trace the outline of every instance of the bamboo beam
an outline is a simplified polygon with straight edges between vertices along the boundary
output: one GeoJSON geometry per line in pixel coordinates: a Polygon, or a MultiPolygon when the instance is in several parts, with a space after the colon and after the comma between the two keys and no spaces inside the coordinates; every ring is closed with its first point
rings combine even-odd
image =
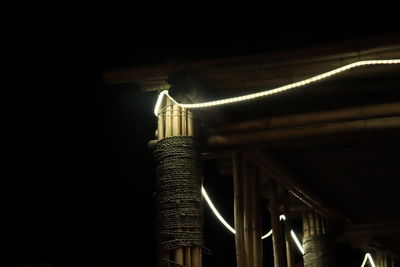
{"type": "Polygon", "coordinates": [[[251,181],[250,183],[251,178],[249,169],[250,167],[247,160],[242,159],[242,168],[243,186],[244,194],[243,193],[244,200],[244,240],[246,259],[247,267],[254,266],[253,257],[253,251],[252,220],[253,215],[252,213],[251,200],[252,196],[251,187],[251,181]]]}
{"type": "Polygon", "coordinates": [[[400,48],[398,35],[385,35],[383,36],[374,36],[380,38],[364,38],[360,40],[350,40],[322,46],[304,48],[296,51],[286,51],[260,55],[245,56],[222,59],[192,62],[185,62],[143,67],[143,68],[111,70],[106,71],[103,75],[103,79],[106,84],[130,83],[134,82],[142,86],[142,90],[158,90],[168,88],[170,85],[166,82],[168,74],[179,71],[189,69],[206,78],[211,78],[218,75],[226,78],[226,75],[237,75],[242,72],[251,74],[260,69],[273,74],[275,79],[282,75],[276,75],[277,71],[285,75],[282,78],[281,83],[287,81],[287,75],[296,80],[299,72],[303,75],[318,72],[319,74],[322,69],[330,69],[334,67],[359,60],[371,59],[394,58],[398,57],[400,48]]]}
{"type": "Polygon", "coordinates": [[[273,142],[306,138],[339,134],[359,132],[374,130],[392,129],[396,129],[400,128],[400,116],[390,117],[369,119],[340,122],[325,123],[308,126],[295,127],[289,128],[269,130],[249,132],[220,135],[213,135],[208,137],[208,145],[213,148],[220,147],[229,147],[260,144],[273,142]]]}
{"type": "Polygon", "coordinates": [[[226,125],[210,130],[213,133],[225,133],[260,130],[281,128],[286,127],[292,127],[332,122],[355,120],[400,115],[400,102],[393,102],[395,103],[390,103],[375,105],[371,105],[348,108],[336,110],[317,112],[274,117],[266,119],[253,121],[248,121],[226,125]]]}
{"type": "Polygon", "coordinates": [[[232,156],[233,172],[234,197],[234,225],[236,232],[235,237],[236,257],[237,263],[237,267],[246,267],[246,257],[244,245],[244,215],[243,186],[243,182],[242,184],[243,179],[241,165],[241,158],[238,152],[233,152],[232,156]]]}
{"type": "Polygon", "coordinates": [[[281,232],[281,228],[279,216],[280,216],[279,211],[277,195],[277,186],[275,181],[271,181],[270,202],[271,221],[273,233],[272,232],[273,243],[274,265],[274,267],[284,267],[284,258],[282,237],[281,232]]]}
{"type": "Polygon", "coordinates": [[[246,151],[246,156],[251,159],[253,163],[258,165],[261,170],[269,177],[270,177],[286,188],[295,196],[304,203],[311,208],[317,210],[322,214],[329,218],[330,217],[334,218],[338,220],[346,222],[351,222],[348,218],[336,210],[331,207],[326,203],[317,195],[314,192],[313,194],[311,189],[299,182],[301,180],[294,175],[291,171],[285,168],[283,164],[273,157],[264,153],[262,154],[257,151],[246,151]]]}

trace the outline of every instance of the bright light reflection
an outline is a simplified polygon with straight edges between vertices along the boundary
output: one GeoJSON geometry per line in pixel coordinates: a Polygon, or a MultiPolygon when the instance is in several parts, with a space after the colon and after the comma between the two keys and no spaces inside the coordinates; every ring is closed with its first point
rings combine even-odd
{"type": "Polygon", "coordinates": [[[372,267],[376,267],[376,266],[372,257],[370,253],[367,253],[366,255],[368,258],[370,262],[372,267]]]}
{"type": "Polygon", "coordinates": [[[294,231],[292,230],[291,229],[291,234],[292,238],[300,251],[304,256],[305,253],[304,248],[302,246],[294,231]]]}

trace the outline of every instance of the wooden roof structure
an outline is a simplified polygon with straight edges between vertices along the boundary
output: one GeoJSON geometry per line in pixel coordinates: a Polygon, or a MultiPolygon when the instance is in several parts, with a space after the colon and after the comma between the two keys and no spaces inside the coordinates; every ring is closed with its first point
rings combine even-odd
{"type": "MultiPolygon", "coordinates": [[[[304,203],[337,220],[340,234],[337,239],[350,243],[355,247],[380,249],[392,255],[400,255],[400,166],[399,162],[400,138],[400,65],[378,65],[358,68],[314,84],[253,101],[194,111],[206,126],[204,137],[208,145],[208,152],[213,152],[222,172],[229,172],[229,161],[223,153],[237,148],[244,149],[248,155],[266,173],[264,185],[268,184],[268,177],[272,177],[286,187],[304,203]]],[[[191,62],[174,62],[161,65],[109,71],[104,74],[104,79],[107,84],[130,83],[138,85],[144,92],[169,89],[171,96],[184,95],[183,101],[198,102],[242,95],[280,86],[310,77],[356,61],[374,59],[400,59],[400,35],[391,35],[342,42],[324,46],[282,52],[191,62]]],[[[297,203],[301,211],[300,202],[293,198],[293,206],[297,203]]]]}

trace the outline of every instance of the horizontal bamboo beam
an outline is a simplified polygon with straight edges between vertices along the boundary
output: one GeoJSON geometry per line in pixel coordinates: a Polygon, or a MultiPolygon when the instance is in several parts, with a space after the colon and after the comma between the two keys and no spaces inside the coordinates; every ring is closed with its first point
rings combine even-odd
{"type": "Polygon", "coordinates": [[[331,122],[346,121],[361,119],[383,117],[400,115],[400,102],[396,102],[394,103],[390,103],[375,105],[362,106],[336,110],[309,113],[275,117],[260,120],[248,121],[221,126],[210,130],[211,133],[224,133],[270,129],[300,126],[331,122]]]}
{"type": "Polygon", "coordinates": [[[301,183],[300,179],[289,170],[281,163],[276,159],[270,155],[256,151],[249,151],[245,154],[253,163],[259,166],[260,170],[264,172],[267,176],[272,178],[291,192],[295,196],[305,204],[311,208],[317,210],[322,214],[329,218],[345,222],[350,222],[350,219],[345,216],[341,213],[329,205],[317,195],[309,188],[305,185],[301,183]]]}
{"type": "Polygon", "coordinates": [[[393,116],[395,117],[390,117],[338,122],[316,124],[314,125],[277,129],[258,131],[209,136],[208,141],[208,145],[211,147],[229,147],[267,143],[272,143],[277,141],[281,141],[332,135],[368,131],[372,130],[393,129],[400,128],[400,116],[393,116]]]}
{"type": "Polygon", "coordinates": [[[310,69],[310,65],[319,63],[318,69],[334,67],[359,60],[395,57],[399,54],[399,34],[392,35],[376,36],[377,38],[370,37],[357,40],[352,40],[316,47],[314,46],[299,50],[286,51],[254,55],[202,61],[184,62],[177,62],[161,65],[149,66],[138,68],[110,70],[106,71],[103,75],[103,81],[108,84],[130,83],[134,82],[140,85],[142,89],[148,91],[152,90],[156,91],[168,88],[167,77],[170,73],[189,69],[194,72],[201,74],[202,77],[212,77],[216,75],[236,75],[241,72],[251,73],[258,70],[262,70],[275,74],[278,68],[284,68],[286,75],[291,75],[298,70],[305,71],[310,69]]]}

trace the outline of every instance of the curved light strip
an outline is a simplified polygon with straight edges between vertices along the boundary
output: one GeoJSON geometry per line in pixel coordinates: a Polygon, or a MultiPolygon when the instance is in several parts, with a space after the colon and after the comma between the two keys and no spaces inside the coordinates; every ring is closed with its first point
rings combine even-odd
{"type": "Polygon", "coordinates": [[[302,254],[303,256],[305,253],[305,251],[296,235],[294,231],[292,229],[291,232],[291,236],[297,246],[299,250],[302,254]]]}
{"type": "Polygon", "coordinates": [[[206,201],[211,209],[215,215],[219,220],[228,230],[234,234],[236,234],[236,233],[235,229],[231,226],[226,221],[221,215],[215,207],[212,202],[203,186],[202,185],[201,191],[206,201]]]}
{"type": "MultiPolygon", "coordinates": [[[[258,98],[281,92],[299,87],[319,81],[351,69],[353,68],[370,65],[400,64],[400,59],[389,59],[387,60],[372,60],[358,61],[335,69],[298,82],[292,83],[284,86],[278,87],[273,89],[251,94],[236,97],[213,101],[206,102],[202,103],[186,104],[181,104],[176,101],[168,95],[168,91],[162,91],[159,96],[157,103],[161,103],[163,96],[166,95],[176,104],[184,108],[194,109],[195,108],[202,108],[221,105],[244,101],[258,98]]],[[[154,112],[157,117],[159,110],[160,104],[155,108],[154,112]]]]}
{"type": "Polygon", "coordinates": [[[376,267],[375,263],[374,262],[370,253],[366,253],[362,264],[361,267],[364,267],[367,261],[368,260],[369,260],[372,267],[376,267]]]}
{"type": "MultiPolygon", "coordinates": [[[[218,211],[212,202],[206,191],[204,187],[202,185],[201,190],[202,194],[204,197],[207,203],[213,212],[214,214],[218,219],[231,233],[236,234],[236,232],[234,228],[227,222],[226,221],[218,211]]],[[[304,255],[304,250],[301,244],[293,230],[291,230],[291,234],[292,238],[296,244],[302,254],[304,255]]],[[[268,233],[261,237],[261,239],[263,239],[267,238],[273,234],[272,228],[268,233]]],[[[282,214],[282,215],[279,216],[280,220],[286,220],[286,216],[282,214]]]]}

